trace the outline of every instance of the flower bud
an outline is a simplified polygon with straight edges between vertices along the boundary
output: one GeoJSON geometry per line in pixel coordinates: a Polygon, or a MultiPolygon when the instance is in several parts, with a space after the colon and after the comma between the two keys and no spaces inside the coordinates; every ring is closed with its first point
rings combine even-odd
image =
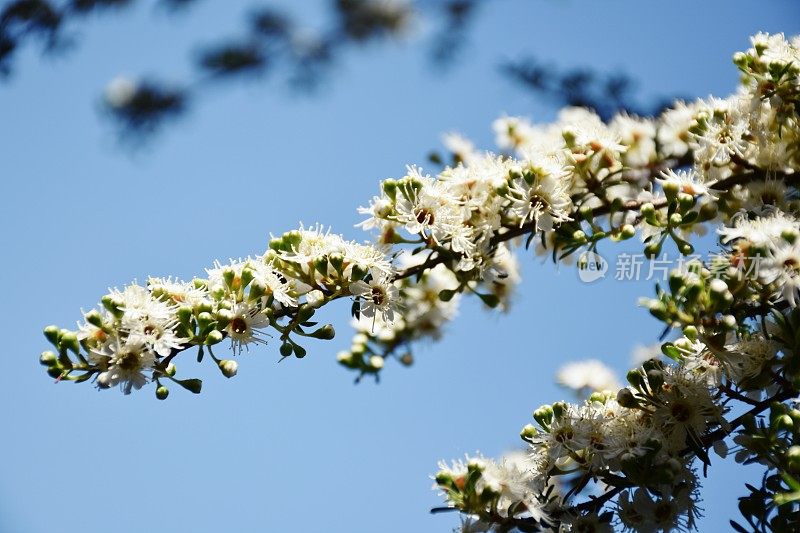
{"type": "Polygon", "coordinates": [[[39,356],[39,361],[41,365],[51,367],[57,364],[57,357],[55,353],[51,351],[45,351],[39,356]]]}
{"type": "Polygon", "coordinates": [[[641,215],[647,219],[655,216],[655,206],[649,202],[642,205],[640,209],[641,215]]]}
{"type": "Polygon", "coordinates": [[[683,328],[683,333],[688,339],[692,341],[696,341],[699,333],[697,329],[694,325],[689,325],[683,328]]]}
{"type": "Polygon", "coordinates": [[[331,324],[327,324],[310,334],[311,337],[324,340],[332,340],[335,336],[335,330],[331,324]]]}
{"type": "Polygon", "coordinates": [[[61,329],[54,325],[51,325],[44,328],[44,334],[47,340],[56,347],[58,347],[59,342],[60,330],[61,329]]]}
{"type": "Polygon", "coordinates": [[[620,233],[620,238],[624,240],[629,239],[635,236],[636,230],[634,226],[630,224],[626,224],[622,226],[620,233]]]}
{"type": "Polygon", "coordinates": [[[399,360],[402,365],[406,366],[410,366],[413,364],[414,360],[413,356],[409,351],[401,356],[399,360]]]}
{"type": "Polygon", "coordinates": [[[101,314],[95,309],[93,309],[85,314],[84,317],[86,322],[98,328],[102,328],[104,324],[103,323],[103,319],[101,314]]]}
{"type": "Polygon", "coordinates": [[[543,405],[534,411],[533,417],[541,426],[546,428],[549,427],[553,417],[553,408],[549,405],[543,405]]]}
{"type": "Polygon", "coordinates": [[[644,251],[645,256],[649,259],[651,259],[659,255],[661,251],[663,242],[659,239],[656,239],[651,242],[645,246],[644,251]]]}
{"type": "Polygon", "coordinates": [[[644,384],[644,379],[641,373],[637,369],[632,369],[626,374],[626,378],[629,383],[635,388],[642,391],[644,384]]]}
{"type": "Polygon", "coordinates": [[[68,349],[72,351],[77,355],[80,351],[80,345],[76,334],[67,330],[62,330],[60,336],[60,345],[62,349],[68,349]]]}
{"type": "Polygon", "coordinates": [[[316,311],[313,306],[307,305],[309,304],[305,304],[300,306],[297,312],[297,321],[302,323],[307,321],[314,316],[316,311]]]}
{"type": "Polygon", "coordinates": [[[47,374],[51,377],[55,379],[57,379],[61,377],[63,369],[59,366],[55,365],[56,366],[50,366],[47,370],[47,374]]]}
{"type": "Polygon", "coordinates": [[[531,424],[526,424],[522,429],[520,433],[520,437],[524,440],[529,440],[535,437],[538,433],[537,429],[531,424]]]}
{"type": "Polygon", "coordinates": [[[552,409],[553,415],[555,419],[561,419],[566,412],[567,408],[567,404],[564,402],[557,402],[552,405],[552,409]]]}
{"type": "Polygon", "coordinates": [[[164,400],[168,397],[169,393],[169,392],[168,388],[162,385],[157,388],[155,393],[158,400],[164,400]]]}
{"type": "MultiPolygon", "coordinates": [[[[215,320],[214,316],[210,313],[206,312],[201,312],[197,317],[197,321],[201,332],[206,331],[215,320]]],[[[227,322],[229,322],[233,318],[233,314],[227,310],[221,310],[216,314],[227,322]]]]}
{"type": "Polygon", "coordinates": [[[174,376],[176,373],[176,367],[173,363],[169,363],[166,368],[165,371],[166,375],[170,376],[174,376]]]}
{"type": "Polygon", "coordinates": [[[378,370],[382,369],[384,365],[384,358],[378,355],[374,355],[369,358],[369,364],[373,369],[378,370]]]}
{"type": "Polygon", "coordinates": [[[669,201],[674,201],[679,191],[680,186],[677,182],[673,181],[666,181],[662,184],[662,188],[666,196],[669,201]]]}
{"type": "Polygon", "coordinates": [[[669,223],[671,227],[676,227],[681,225],[683,221],[683,216],[676,212],[671,214],[669,218],[669,223]]]}
{"type": "Polygon", "coordinates": [[[207,334],[205,345],[213,345],[218,343],[222,341],[224,337],[223,333],[218,330],[214,329],[207,334]]]}
{"type": "Polygon", "coordinates": [[[626,388],[623,388],[618,391],[616,399],[618,403],[622,406],[631,409],[639,407],[639,403],[630,389],[626,388]]]}
{"type": "Polygon", "coordinates": [[[238,364],[235,360],[225,359],[218,362],[218,366],[222,373],[226,378],[231,378],[237,374],[238,368],[238,364]]]}

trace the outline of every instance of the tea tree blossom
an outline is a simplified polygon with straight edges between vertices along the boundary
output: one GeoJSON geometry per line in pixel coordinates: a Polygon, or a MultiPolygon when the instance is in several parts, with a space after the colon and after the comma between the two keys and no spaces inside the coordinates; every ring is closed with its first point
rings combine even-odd
{"type": "Polygon", "coordinates": [[[242,352],[263,344],[282,358],[308,356],[310,342],[332,340],[335,328],[319,321],[334,300],[350,299],[355,335],[336,360],[357,377],[379,377],[394,363],[411,367],[415,345],[442,337],[464,298],[477,297],[486,308],[509,311],[519,276],[517,253],[530,248],[568,267],[585,251],[596,252],[639,234],[644,255],[651,260],[672,249],[686,257],[641,305],[664,326],[664,341],[640,354],[623,388],[599,361],[571,364],[560,371],[558,381],[581,394],[581,401],[542,404],[520,433],[525,451],[496,460],[478,455],[440,465],[434,479],[448,509],[462,513],[462,531],[678,531],[696,529],[701,506],[702,472],[713,475],[710,451],[763,468],[761,486],[749,485],[739,504],[744,517],[731,525],[738,531],[797,531],[800,512],[800,309],[800,202],[800,38],[759,32],[733,60],[740,73],[741,87],[730,97],[675,103],[658,117],[616,116],[606,123],[590,109],[566,108],[552,123],[540,124],[523,117],[501,117],[493,125],[499,152],[482,151],[464,137],[450,134],[444,140],[453,160],[428,174],[412,164],[398,177],[382,181],[377,195],[358,211],[366,218],[359,226],[373,233],[374,243],[351,241],[318,224],[271,237],[263,254],[215,264],[189,283],[168,277],[109,290],[72,330],[48,325],[44,335],[52,347],[39,358],[51,378],[132,392],[151,384],[158,399],[167,399],[171,384],[200,394],[201,380],[184,377],[192,351],[199,363],[207,356],[227,379],[239,374],[242,352]],[[698,254],[696,236],[708,231],[719,239],[713,255],[698,254]],[[227,340],[234,359],[220,358],[227,340]]]}

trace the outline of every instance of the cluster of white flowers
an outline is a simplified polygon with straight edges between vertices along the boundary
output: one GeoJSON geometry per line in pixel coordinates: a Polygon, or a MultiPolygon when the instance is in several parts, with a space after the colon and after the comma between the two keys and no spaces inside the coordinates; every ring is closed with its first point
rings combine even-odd
{"type": "MultiPolygon", "coordinates": [[[[514,156],[496,159],[504,167],[489,173],[501,198],[498,226],[490,240],[515,223],[542,233],[536,247],[561,261],[583,246],[593,250],[602,237],[628,238],[639,231],[648,257],[656,257],[668,239],[685,255],[693,254],[692,234],[705,232],[705,224],[717,223],[722,251],[706,263],[695,259],[669,274],[669,286],[657,288],[657,298],[642,301],[651,313],[670,328],[681,328],[684,336],[659,347],[670,364],[652,358],[662,354],[652,348],[638,349],[637,360],[643,367],[628,374],[629,387],[618,391],[613,373],[597,360],[566,365],[558,374],[559,383],[583,393],[595,391],[584,404],[555,403],[533,413],[539,427],[525,426],[521,437],[530,444],[529,464],[536,465],[504,485],[539,488],[538,495],[491,489],[495,463],[481,457],[441,468],[436,480],[450,505],[468,516],[462,531],[557,529],[563,531],[612,531],[614,526],[629,531],[669,531],[695,528],[699,483],[691,464],[698,458],[708,465],[707,450],[726,455],[725,437],[739,425],[746,426],[736,438],[738,460],[756,461],[778,471],[797,457],[800,411],[771,400],[797,395],[796,340],[799,331],[796,310],[800,288],[800,213],[796,175],[800,170],[800,39],[760,33],[752,38],[752,48],[733,57],[744,76],[739,92],[725,99],[709,98],[690,103],[680,102],[653,120],[620,114],[605,124],[589,110],[565,109],[552,125],[535,125],[522,117],[503,117],[494,123],[497,145],[514,156]],[[723,416],[733,399],[750,406],[753,412],[729,425],[723,416]],[[573,499],[590,479],[608,496],[578,504],[573,499]],[[547,489],[558,478],[573,487],[559,495],[547,489]],[[771,404],[770,423],[758,425],[753,420],[771,404]],[[763,439],[783,445],[764,452],[763,439]],[[599,512],[614,497],[613,514],[599,512]],[[505,184],[497,176],[510,175],[505,184]]],[[[461,165],[476,166],[484,157],[463,139],[450,136],[447,144],[461,165]]],[[[391,224],[394,206],[384,198],[386,210],[375,218],[391,224]]],[[[794,501],[793,496],[777,496],[775,501],[794,501]]],[[[759,512],[773,512],[767,503],[759,512]]]]}
{"type": "MultiPolygon", "coordinates": [[[[772,472],[761,492],[753,488],[747,522],[787,526],[799,509],[800,411],[785,402],[799,394],[800,372],[796,351],[800,332],[800,193],[800,119],[800,39],[758,33],[750,49],[733,57],[743,76],[739,91],[729,97],[679,102],[654,119],[621,114],[604,123],[592,110],[567,107],[552,124],[534,124],[522,117],[501,117],[493,125],[501,153],[479,152],[471,142],[454,133],[443,138],[454,162],[432,176],[411,165],[403,177],[382,181],[379,195],[359,211],[368,217],[359,226],[377,231],[377,245],[351,243],[319,226],[292,231],[271,239],[265,255],[213,265],[206,277],[189,282],[151,277],[146,287],[131,285],[104,296],[101,309],[90,311],[76,333],[50,326],[44,332],[57,351],[40,356],[51,377],[79,382],[94,379],[101,388],[119,385],[126,394],[153,380],[160,400],[169,393],[161,382],[169,380],[198,393],[200,380],[176,380],[173,359],[190,346],[210,355],[227,378],[237,374],[236,362],[216,358],[212,348],[227,338],[235,355],[276,335],[282,357],[306,355],[299,338],[331,339],[334,329],[311,320],[319,308],[338,298],[352,298],[356,337],[337,360],[362,375],[378,375],[387,356],[411,365],[410,343],[439,336],[456,313],[462,294],[475,294],[488,307],[506,310],[520,273],[513,250],[519,243],[566,262],[580,250],[596,251],[602,242],[642,237],[645,257],[656,258],[670,241],[684,257],[693,254],[692,237],[716,225],[722,251],[710,260],[690,259],[656,287],[656,298],[641,301],[655,318],[684,336],[660,346],[668,364],[650,358],[626,376],[631,386],[619,389],[612,373],[598,361],[569,365],[558,374],[561,384],[591,396],[582,404],[559,402],[539,408],[522,432],[529,453],[494,461],[481,457],[441,465],[435,480],[450,506],[468,515],[463,531],[513,530],[610,531],[613,526],[634,531],[671,531],[695,527],[699,483],[692,466],[697,458],[708,466],[708,449],[726,454],[725,438],[736,428],[737,458],[763,464],[772,472]],[[723,417],[733,400],[749,405],[752,410],[728,423],[723,417]],[[578,504],[576,497],[589,486],[603,494],[578,504]],[[768,420],[755,420],[770,408],[768,420]]],[[[121,82],[109,99],[124,101],[131,89],[121,82]]]]}
{"type": "Polygon", "coordinates": [[[270,328],[280,336],[282,356],[305,356],[305,349],[291,337],[333,338],[333,328],[329,325],[308,331],[315,324],[309,321],[316,307],[333,298],[350,295],[356,299],[365,315],[390,319],[397,302],[397,290],[392,283],[394,270],[384,251],[375,246],[348,241],[317,226],[289,232],[271,240],[269,250],[262,256],[216,263],[206,271],[206,277],[186,282],[170,278],[149,278],[146,288],[136,284],[113,290],[101,300],[103,306],[86,314],[76,333],[51,327],[45,332],[59,351],[58,358],[48,352],[43,359],[57,378],[83,382],[94,377],[98,387],[105,388],[119,385],[126,394],[153,380],[157,385],[157,397],[164,399],[168,392],[161,382],[169,379],[196,393],[200,391],[200,380],[179,380],[174,377],[176,369],[172,361],[178,353],[191,347],[198,347],[198,360],[207,352],[227,378],[237,374],[238,366],[234,360],[216,358],[212,348],[225,339],[229,340],[233,356],[254,345],[268,343],[270,328]],[[79,360],[73,361],[66,355],[70,349],[79,360]]]}
{"type": "Polygon", "coordinates": [[[645,365],[645,369],[629,376],[632,386],[619,392],[605,391],[593,393],[584,404],[557,403],[540,407],[533,415],[540,426],[527,425],[521,435],[531,446],[525,469],[498,468],[496,464],[480,457],[448,466],[443,462],[435,479],[451,504],[489,524],[496,523],[508,518],[518,519],[531,518],[543,525],[560,522],[567,500],[556,502],[549,488],[555,476],[582,476],[607,482],[616,476],[629,475],[636,470],[641,493],[636,499],[649,498],[652,505],[670,508],[670,517],[644,513],[634,517],[635,508],[626,510],[624,501],[620,499],[620,521],[624,526],[633,528],[638,519],[638,530],[667,530],[679,523],[692,524],[696,516],[696,476],[682,452],[699,441],[706,431],[724,424],[723,408],[719,406],[713,390],[702,377],[679,366],[662,364],[652,361],[645,365]],[[495,495],[495,499],[482,497],[486,490],[495,495]],[[470,483],[459,482],[466,477],[470,483]],[[503,483],[493,482],[500,477],[503,483]]]}

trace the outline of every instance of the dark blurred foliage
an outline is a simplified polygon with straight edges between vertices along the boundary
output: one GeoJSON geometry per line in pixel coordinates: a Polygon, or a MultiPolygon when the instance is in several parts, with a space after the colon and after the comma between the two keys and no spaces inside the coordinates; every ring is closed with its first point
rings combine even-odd
{"type": "MultiPolygon", "coordinates": [[[[186,112],[205,87],[227,80],[262,78],[275,71],[281,71],[292,88],[306,92],[314,90],[326,77],[339,57],[349,48],[356,48],[398,37],[411,28],[417,19],[431,19],[436,30],[432,39],[430,56],[439,68],[451,64],[467,39],[469,25],[481,3],[490,0],[419,0],[415,3],[387,0],[329,0],[330,18],[323,28],[311,33],[287,14],[268,6],[254,8],[247,14],[240,34],[200,46],[192,59],[198,77],[181,87],[169,86],[153,78],[134,80],[114,80],[107,89],[103,109],[116,123],[123,138],[145,140],[162,125],[186,112]]],[[[39,42],[45,54],[66,50],[72,43],[68,27],[91,13],[119,12],[136,0],[11,0],[0,11],[0,78],[11,76],[15,51],[28,42],[39,42]]],[[[561,72],[528,59],[503,66],[505,73],[538,95],[544,95],[558,105],[580,105],[593,108],[605,118],[620,110],[646,115],[654,113],[655,107],[638,107],[633,103],[631,79],[624,75],[604,76],[585,68],[561,72]]],[[[158,5],[173,11],[187,8],[198,0],[158,0],[158,5]]]]}
{"type": "Polygon", "coordinates": [[[546,97],[558,105],[580,106],[593,109],[603,120],[609,120],[616,114],[621,112],[641,116],[656,116],[673,103],[676,97],[666,97],[654,102],[644,103],[638,102],[635,96],[636,91],[635,82],[625,73],[604,74],[585,68],[578,68],[562,71],[551,65],[543,65],[533,58],[528,57],[502,65],[501,70],[513,80],[537,95],[546,97]]]}

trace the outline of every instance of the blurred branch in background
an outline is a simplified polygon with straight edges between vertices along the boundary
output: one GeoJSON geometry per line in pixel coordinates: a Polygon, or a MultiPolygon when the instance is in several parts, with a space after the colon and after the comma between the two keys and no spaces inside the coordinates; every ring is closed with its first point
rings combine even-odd
{"type": "MultiPolygon", "coordinates": [[[[350,48],[359,48],[402,37],[421,24],[434,28],[430,44],[430,58],[440,68],[455,62],[467,39],[467,33],[480,3],[489,0],[329,0],[330,16],[321,29],[308,28],[283,11],[266,5],[253,8],[246,14],[239,34],[199,46],[192,58],[196,78],[178,85],[166,83],[152,76],[137,79],[117,78],[107,85],[102,110],[116,125],[122,139],[138,143],[147,140],[167,123],[185,114],[199,99],[199,95],[205,88],[227,80],[261,81],[273,72],[280,72],[292,89],[306,93],[313,91],[326,79],[337,60],[350,48]]],[[[13,75],[15,52],[30,42],[41,45],[44,54],[63,53],[76,44],[69,30],[92,14],[119,13],[134,4],[136,0],[69,0],[62,2],[42,0],[12,0],[0,12],[0,80],[13,75]]],[[[501,71],[537,96],[544,96],[558,106],[579,105],[595,109],[604,119],[621,110],[642,115],[654,114],[659,106],[637,106],[632,96],[634,84],[626,75],[603,75],[584,67],[562,71],[527,58],[503,65],[501,71]]],[[[198,0],[158,0],[156,5],[171,11],[186,9],[198,0]]]]}
{"type": "Polygon", "coordinates": [[[636,98],[636,81],[624,73],[603,74],[587,68],[580,67],[562,71],[552,65],[544,65],[531,56],[504,63],[501,67],[502,72],[523,87],[539,96],[544,96],[558,106],[568,105],[591,108],[604,120],[609,121],[615,114],[624,113],[641,116],[656,116],[669,107],[675,100],[675,96],[663,97],[653,102],[646,103],[638,102],[636,98]]]}

